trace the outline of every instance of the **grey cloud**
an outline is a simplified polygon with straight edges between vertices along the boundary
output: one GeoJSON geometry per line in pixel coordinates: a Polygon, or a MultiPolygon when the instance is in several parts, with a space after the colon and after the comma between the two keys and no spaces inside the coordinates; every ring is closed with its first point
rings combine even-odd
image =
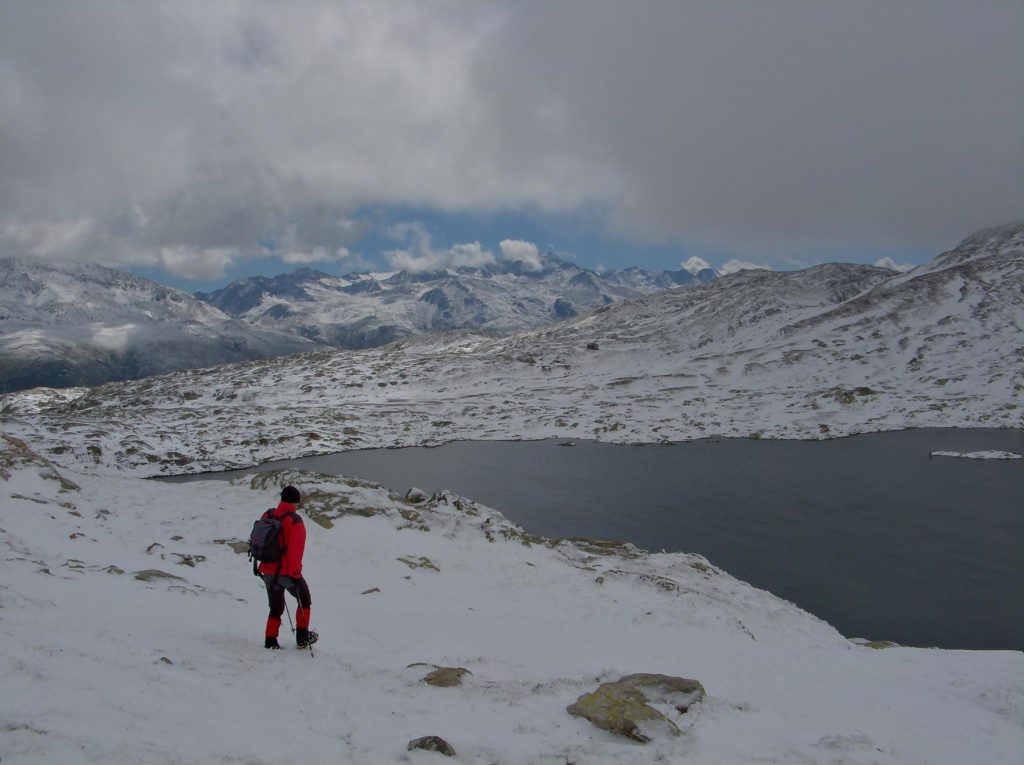
{"type": "Polygon", "coordinates": [[[762,260],[796,247],[828,242],[937,249],[981,226],[1019,217],[1024,203],[1024,7],[1008,2],[719,3],[703,2],[401,2],[212,3],[189,0],[167,4],[50,2],[0,4],[0,247],[26,254],[162,264],[205,273],[278,245],[295,258],[338,257],[370,226],[357,211],[393,204],[456,211],[605,209],[613,232],[640,241],[699,241],[762,260]]]}
{"type": "MultiPolygon", "coordinates": [[[[510,15],[485,76],[497,92],[504,77],[514,80],[503,92],[521,100],[502,105],[510,117],[534,107],[542,126],[551,112],[562,116],[562,127],[616,181],[608,191],[617,227],[643,239],[693,238],[734,247],[784,247],[820,241],[874,242],[931,247],[949,243],[987,221],[1016,218],[1024,208],[1024,58],[1024,6],[1006,3],[693,3],[653,2],[636,5],[562,2],[543,12],[510,15]]],[[[539,137],[523,130],[524,151],[539,137]]]]}

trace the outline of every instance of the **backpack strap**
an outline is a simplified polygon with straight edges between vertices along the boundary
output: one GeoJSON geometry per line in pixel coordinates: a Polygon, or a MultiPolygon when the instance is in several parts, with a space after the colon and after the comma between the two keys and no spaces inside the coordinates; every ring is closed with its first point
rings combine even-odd
{"type": "MultiPolygon", "coordinates": [[[[287,546],[282,547],[282,553],[281,557],[278,561],[276,570],[271,581],[272,584],[276,584],[284,561],[287,550],[287,546]]],[[[283,535],[283,519],[290,516],[292,519],[292,524],[302,524],[301,518],[293,511],[288,511],[280,516],[277,520],[282,521],[282,537],[283,535]]],[[[267,510],[267,516],[271,517],[274,509],[267,510]]]]}

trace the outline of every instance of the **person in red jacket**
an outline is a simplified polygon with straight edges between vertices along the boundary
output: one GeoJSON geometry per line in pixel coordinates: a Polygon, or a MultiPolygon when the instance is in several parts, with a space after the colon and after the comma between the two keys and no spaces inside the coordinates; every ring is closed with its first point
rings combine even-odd
{"type": "Polygon", "coordinates": [[[265,647],[269,649],[280,649],[278,638],[282,614],[285,608],[285,592],[292,594],[298,602],[296,613],[296,641],[299,648],[310,646],[318,640],[317,633],[309,629],[311,602],[310,590],[302,575],[302,563],[307,531],[296,509],[301,502],[301,495],[294,486],[286,486],[281,493],[281,501],[277,508],[268,511],[262,516],[281,520],[281,536],[284,547],[284,555],[279,562],[260,564],[259,571],[266,585],[270,609],[265,632],[265,647]]]}

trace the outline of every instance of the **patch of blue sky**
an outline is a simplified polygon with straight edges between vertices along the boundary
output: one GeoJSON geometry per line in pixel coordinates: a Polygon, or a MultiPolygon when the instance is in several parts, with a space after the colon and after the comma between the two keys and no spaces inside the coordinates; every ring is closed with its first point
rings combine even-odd
{"type": "Polygon", "coordinates": [[[342,247],[348,255],[300,264],[286,261],[277,240],[266,236],[231,261],[220,278],[200,280],[174,277],[159,268],[131,267],[133,273],[188,291],[212,291],[243,277],[279,275],[306,266],[335,276],[355,272],[396,270],[390,254],[401,250],[421,257],[426,252],[442,254],[454,247],[476,243],[497,258],[501,257],[500,243],[506,239],[533,243],[540,252],[550,252],[581,267],[601,272],[635,266],[649,270],[678,270],[686,264],[701,261],[726,272],[753,266],[792,271],[826,262],[878,263],[907,267],[930,261],[937,253],[871,246],[836,245],[787,251],[728,250],[692,241],[641,242],[616,236],[606,224],[608,211],[595,206],[571,212],[552,212],[538,209],[498,210],[487,212],[446,211],[427,207],[403,206],[376,206],[346,217],[358,223],[347,230],[359,232],[354,240],[339,239],[325,247],[325,252],[335,253],[342,247]]]}

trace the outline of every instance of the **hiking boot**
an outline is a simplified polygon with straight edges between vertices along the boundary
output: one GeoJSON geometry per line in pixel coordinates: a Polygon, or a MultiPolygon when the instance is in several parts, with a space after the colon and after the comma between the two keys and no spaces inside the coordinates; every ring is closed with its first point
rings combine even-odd
{"type": "Polygon", "coordinates": [[[279,649],[281,648],[276,637],[265,637],[265,649],[279,649]]]}
{"type": "Polygon", "coordinates": [[[318,641],[318,634],[314,631],[303,628],[299,628],[296,632],[297,647],[300,649],[305,648],[312,645],[318,641]]]}

